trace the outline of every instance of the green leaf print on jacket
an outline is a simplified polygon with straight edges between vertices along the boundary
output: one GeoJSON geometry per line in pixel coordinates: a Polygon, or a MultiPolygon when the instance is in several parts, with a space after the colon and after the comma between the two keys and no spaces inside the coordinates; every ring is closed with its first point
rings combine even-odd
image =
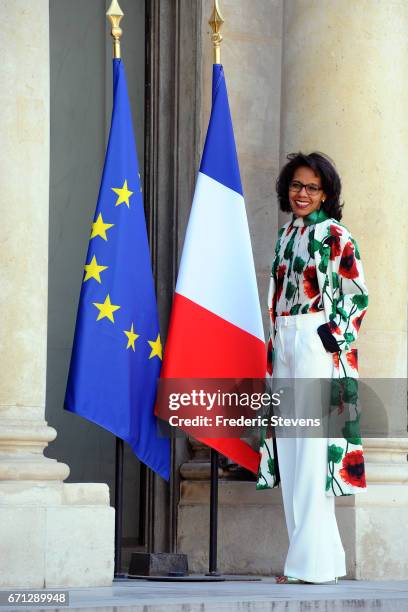
{"type": "Polygon", "coordinates": [[[309,255],[311,258],[315,258],[314,257],[315,252],[319,250],[320,246],[321,243],[319,241],[315,239],[314,235],[315,235],[314,231],[312,230],[309,235],[308,250],[309,255]]]}
{"type": "Polygon", "coordinates": [[[285,248],[284,253],[284,258],[290,260],[293,254],[293,250],[294,242],[296,236],[296,232],[293,232],[291,237],[285,248]]]}
{"type": "Polygon", "coordinates": [[[352,299],[352,302],[357,305],[358,309],[362,310],[367,307],[368,303],[368,296],[364,294],[360,294],[358,295],[354,295],[352,299]]]}
{"type": "Polygon", "coordinates": [[[304,269],[306,264],[305,260],[301,257],[296,255],[293,266],[293,270],[299,274],[301,274],[302,273],[304,269]]]}
{"type": "Polygon", "coordinates": [[[340,464],[343,456],[344,451],[343,447],[333,444],[328,447],[328,464],[330,475],[331,476],[327,476],[326,491],[330,489],[335,493],[335,484],[340,494],[344,494],[342,487],[335,475],[335,464],[340,464]]]}
{"type": "Polygon", "coordinates": [[[359,418],[354,419],[356,420],[350,421],[346,421],[342,431],[344,438],[351,444],[357,445],[361,444],[360,429],[359,418]]]}
{"type": "Polygon", "coordinates": [[[345,403],[349,403],[351,404],[356,402],[358,398],[358,381],[354,378],[349,377],[345,377],[334,380],[331,386],[331,404],[334,406],[340,406],[345,403]]]}
{"type": "Polygon", "coordinates": [[[333,444],[329,446],[328,451],[328,461],[330,462],[339,463],[341,460],[343,455],[343,451],[342,447],[333,444]]]}
{"type": "Polygon", "coordinates": [[[335,272],[333,272],[332,275],[332,281],[333,289],[339,289],[340,285],[339,279],[339,275],[335,272]]]}
{"type": "Polygon", "coordinates": [[[321,255],[321,260],[319,264],[319,268],[320,272],[325,273],[326,273],[329,261],[330,255],[330,248],[328,244],[320,243],[319,249],[320,257],[321,255]]]}
{"type": "Polygon", "coordinates": [[[300,304],[296,304],[292,306],[289,312],[290,315],[295,315],[299,314],[300,306],[300,304]]]}
{"type": "Polygon", "coordinates": [[[296,290],[296,286],[294,285],[290,282],[288,282],[286,288],[285,296],[287,300],[290,300],[293,296],[296,290]]]}

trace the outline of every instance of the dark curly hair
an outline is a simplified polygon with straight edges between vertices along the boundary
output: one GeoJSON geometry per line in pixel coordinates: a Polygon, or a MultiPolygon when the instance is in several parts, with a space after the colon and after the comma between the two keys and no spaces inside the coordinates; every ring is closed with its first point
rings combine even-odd
{"type": "Polygon", "coordinates": [[[278,178],[276,182],[276,190],[281,210],[285,212],[292,212],[288,196],[289,184],[292,179],[295,172],[299,167],[309,167],[317,175],[321,178],[322,187],[327,196],[325,202],[320,206],[330,217],[340,221],[342,216],[342,208],[344,204],[340,203],[341,181],[336,169],[333,161],[326,155],[320,152],[313,152],[309,154],[299,153],[292,153],[287,156],[288,161],[281,170],[278,178]]]}

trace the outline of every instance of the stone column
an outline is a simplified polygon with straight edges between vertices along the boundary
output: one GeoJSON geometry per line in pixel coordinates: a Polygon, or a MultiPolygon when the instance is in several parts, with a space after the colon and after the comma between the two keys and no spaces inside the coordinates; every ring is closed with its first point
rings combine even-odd
{"type": "Polygon", "coordinates": [[[3,27],[0,42],[1,65],[0,126],[2,145],[0,149],[1,184],[0,271],[0,345],[0,588],[110,585],[113,574],[113,533],[114,511],[110,508],[108,486],[103,484],[76,485],[62,483],[69,475],[69,466],[43,456],[43,450],[56,436],[56,431],[44,421],[46,368],[48,248],[49,170],[49,17],[47,0],[0,0],[0,21],[3,27]]]}
{"type": "MultiPolygon", "coordinates": [[[[339,0],[323,4],[316,0],[291,0],[284,4],[284,30],[281,133],[281,162],[289,152],[319,150],[325,152],[335,161],[343,182],[344,215],[342,221],[352,232],[360,246],[370,297],[370,301],[358,344],[360,351],[360,375],[364,378],[387,378],[402,379],[406,377],[407,213],[407,200],[401,187],[406,179],[406,161],[408,157],[408,86],[406,76],[408,72],[408,5],[404,3],[379,3],[372,0],[339,0]]],[[[408,569],[408,533],[399,527],[406,521],[408,509],[408,466],[407,461],[408,439],[401,437],[384,439],[367,438],[363,441],[366,451],[368,490],[366,494],[337,499],[338,517],[348,561],[348,576],[361,579],[405,579],[408,569]]],[[[407,430],[405,401],[388,407],[390,430],[399,434],[407,430]]]]}

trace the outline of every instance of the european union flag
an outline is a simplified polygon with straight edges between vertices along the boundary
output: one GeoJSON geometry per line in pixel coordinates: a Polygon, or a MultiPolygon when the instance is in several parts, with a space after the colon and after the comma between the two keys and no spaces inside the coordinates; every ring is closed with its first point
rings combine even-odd
{"type": "Polygon", "coordinates": [[[123,60],[113,59],[114,98],[110,134],[96,210],[91,232],[79,304],[73,348],[65,400],[65,408],[103,427],[128,443],[139,459],[165,479],[170,477],[170,439],[158,436],[154,411],[157,383],[160,374],[162,354],[158,317],[134,136],[123,60]]]}

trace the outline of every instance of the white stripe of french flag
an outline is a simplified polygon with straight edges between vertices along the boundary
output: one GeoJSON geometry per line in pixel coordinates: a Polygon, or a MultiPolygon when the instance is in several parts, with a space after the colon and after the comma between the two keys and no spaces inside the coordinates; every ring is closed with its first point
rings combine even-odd
{"type": "MultiPolygon", "coordinates": [[[[161,378],[264,378],[266,370],[266,354],[263,327],[251,244],[223,68],[219,63],[213,66],[213,95],[211,116],[184,244],[168,332],[161,378]]],[[[240,438],[198,438],[203,442],[254,473],[258,471],[259,453],[240,438]]]]}

